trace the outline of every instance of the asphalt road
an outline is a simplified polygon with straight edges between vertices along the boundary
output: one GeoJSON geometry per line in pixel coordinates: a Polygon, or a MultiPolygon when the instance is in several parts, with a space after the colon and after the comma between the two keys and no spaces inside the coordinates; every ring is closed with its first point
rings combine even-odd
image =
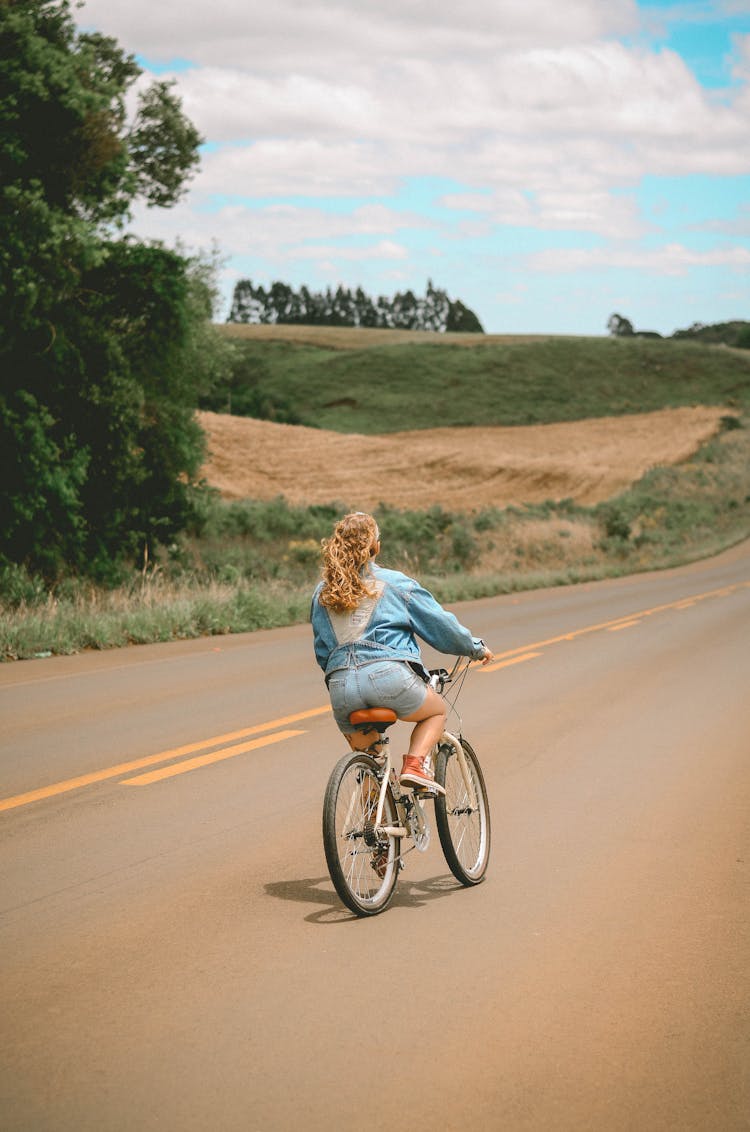
{"type": "Polygon", "coordinates": [[[320,833],[321,802],[329,769],[342,752],[304,628],[0,666],[0,1127],[5,1131],[259,1130],[427,1127],[438,1130],[711,1130],[750,1130],[750,545],[680,571],[489,600],[455,609],[500,655],[490,671],[474,671],[461,699],[465,728],[485,768],[493,816],[493,855],[485,884],[461,890],[447,871],[436,836],[426,854],[410,854],[392,908],[373,920],[357,921],[340,906],[326,873],[320,833]]]}

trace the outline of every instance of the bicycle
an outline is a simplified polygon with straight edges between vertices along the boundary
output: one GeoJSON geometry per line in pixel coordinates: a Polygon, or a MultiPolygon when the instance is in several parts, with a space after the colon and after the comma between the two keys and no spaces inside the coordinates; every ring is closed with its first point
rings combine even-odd
{"type": "Polygon", "coordinates": [[[433,750],[436,782],[445,788],[445,795],[429,788],[402,786],[392,765],[387,730],[398,718],[391,709],[378,707],[351,712],[350,722],[363,732],[377,732],[377,737],[366,749],[353,751],[342,757],[333,768],[326,789],[323,808],[323,840],[329,875],[342,902],[360,918],[384,912],[393,898],[400,871],[405,867],[404,856],[414,849],[425,852],[432,837],[425,804],[434,799],[436,824],[443,853],[453,875],[466,888],[482,883],[488,866],[490,849],[490,810],[484,778],[476,753],[461,732],[461,719],[455,705],[471,663],[459,657],[450,672],[444,669],[429,670],[429,684],[443,696],[456,719],[458,735],[446,730],[433,750]],[[402,841],[413,841],[410,847],[402,851],[402,841]]]}

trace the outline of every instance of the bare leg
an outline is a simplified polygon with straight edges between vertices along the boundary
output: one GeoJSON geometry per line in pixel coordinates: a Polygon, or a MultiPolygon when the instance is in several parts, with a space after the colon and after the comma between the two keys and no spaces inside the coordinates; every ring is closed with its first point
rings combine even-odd
{"type": "Polygon", "coordinates": [[[430,688],[420,709],[411,715],[403,717],[404,721],[416,723],[411,736],[409,749],[406,755],[422,759],[427,756],[435,745],[440,739],[445,729],[447,711],[445,702],[439,694],[430,688]]]}

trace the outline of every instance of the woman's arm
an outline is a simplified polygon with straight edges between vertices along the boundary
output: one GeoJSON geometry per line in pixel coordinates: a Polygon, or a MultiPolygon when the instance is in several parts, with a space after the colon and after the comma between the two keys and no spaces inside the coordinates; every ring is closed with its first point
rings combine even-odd
{"type": "Polygon", "coordinates": [[[414,633],[438,651],[448,654],[463,655],[487,664],[493,655],[481,639],[473,636],[469,630],[458,621],[454,614],[444,609],[429,591],[412,579],[411,584],[405,597],[414,633]]]}

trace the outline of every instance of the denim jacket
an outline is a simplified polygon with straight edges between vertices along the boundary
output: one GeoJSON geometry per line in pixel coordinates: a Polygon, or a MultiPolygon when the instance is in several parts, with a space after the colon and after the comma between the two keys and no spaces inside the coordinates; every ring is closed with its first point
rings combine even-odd
{"type": "Polygon", "coordinates": [[[376,591],[375,598],[364,598],[355,610],[341,614],[329,610],[318,601],[323,582],[315,590],[312,601],[311,614],[316,660],[327,676],[339,669],[362,666],[373,661],[387,659],[411,662],[421,666],[420,650],[415,637],[419,637],[440,652],[480,659],[484,654],[484,643],[461,624],[453,614],[443,609],[432,595],[416,581],[395,570],[385,569],[373,564],[370,568],[376,591]]]}

